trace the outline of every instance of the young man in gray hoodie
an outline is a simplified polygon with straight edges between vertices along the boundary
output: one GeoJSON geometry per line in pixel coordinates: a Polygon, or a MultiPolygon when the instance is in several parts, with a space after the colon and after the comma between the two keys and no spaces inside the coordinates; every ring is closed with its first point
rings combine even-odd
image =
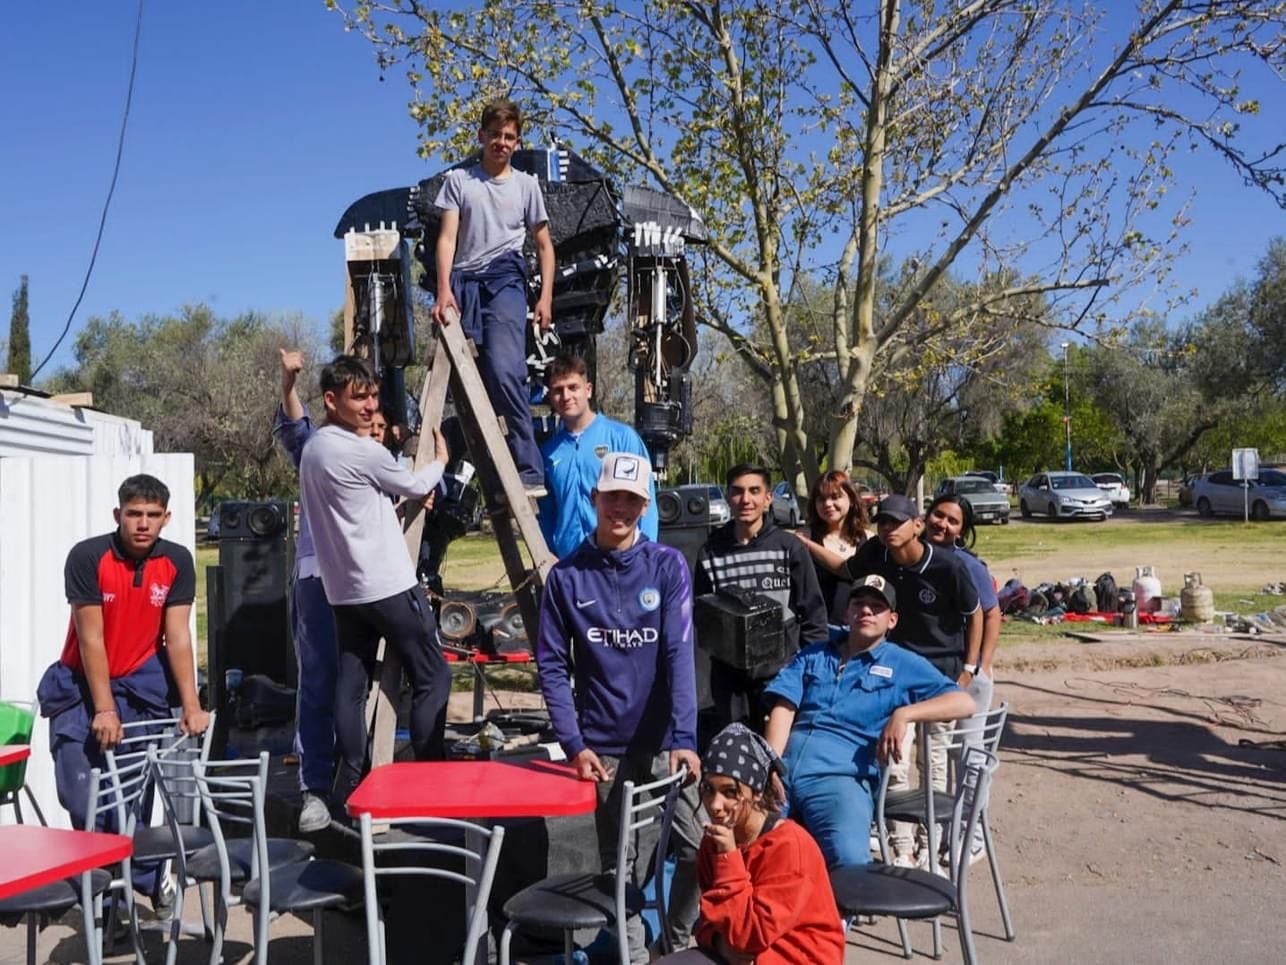
{"type": "Polygon", "coordinates": [[[440,649],[435,619],[415,574],[390,495],[423,500],[440,481],[448,455],[443,436],[435,431],[435,459],[416,474],[400,465],[388,450],[364,435],[379,409],[379,382],[366,360],[342,354],[323,370],[320,382],[328,421],[304,446],[300,467],[301,503],[309,521],[323,588],[334,612],[340,664],[335,698],[335,735],[341,760],[334,798],[341,805],[359,782],[366,768],[367,729],[365,707],[380,637],[398,653],[412,686],[411,737],[416,760],[441,759],[450,674],[440,649]]]}

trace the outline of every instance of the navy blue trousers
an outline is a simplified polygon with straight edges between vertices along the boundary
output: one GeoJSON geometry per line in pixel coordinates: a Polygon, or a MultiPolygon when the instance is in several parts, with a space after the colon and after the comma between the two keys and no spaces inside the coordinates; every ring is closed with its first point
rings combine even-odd
{"type": "Polygon", "coordinates": [[[506,440],[524,485],[543,484],[543,459],[536,443],[531,413],[526,354],[527,304],[526,265],[520,254],[514,252],[503,256],[479,271],[451,273],[451,288],[460,308],[462,331],[478,345],[481,364],[480,373],[495,412],[505,420],[506,440]]]}
{"type": "Polygon", "coordinates": [[[333,786],[336,747],[334,710],[339,667],[339,659],[334,615],[326,598],[320,577],[296,577],[292,582],[289,600],[290,615],[298,665],[295,749],[300,759],[299,776],[300,789],[328,798],[333,786]]]}

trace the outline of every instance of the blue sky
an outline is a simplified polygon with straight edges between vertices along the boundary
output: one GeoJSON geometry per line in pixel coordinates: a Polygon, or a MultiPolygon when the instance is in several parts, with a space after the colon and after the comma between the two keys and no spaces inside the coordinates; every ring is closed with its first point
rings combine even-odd
{"type": "MultiPolygon", "coordinates": [[[[341,301],[344,257],[330,231],[348,203],[369,191],[413,183],[443,166],[416,157],[416,130],[405,109],[410,90],[396,69],[381,83],[369,47],[318,0],[236,0],[194,3],[151,1],[145,6],[140,61],[122,168],[94,275],[67,340],[46,372],[70,361],[70,340],[89,317],[118,310],[130,319],[173,311],[185,303],[205,301],[225,316],[248,310],[303,313],[320,327],[341,301]]],[[[128,77],[135,2],[68,0],[58,4],[24,3],[8,11],[0,41],[0,205],[5,238],[0,247],[0,290],[7,322],[9,297],[23,273],[30,275],[33,357],[38,362],[53,345],[78,292],[108,186],[128,77]]],[[[1286,231],[1282,213],[1264,197],[1242,186],[1225,165],[1206,156],[1185,160],[1182,172],[1198,190],[1186,238],[1192,251],[1178,264],[1177,281],[1200,291],[1196,304],[1208,302],[1240,275],[1249,276],[1272,235],[1286,231]]],[[[1264,110],[1281,114],[1279,92],[1272,91],[1264,110]]]]}

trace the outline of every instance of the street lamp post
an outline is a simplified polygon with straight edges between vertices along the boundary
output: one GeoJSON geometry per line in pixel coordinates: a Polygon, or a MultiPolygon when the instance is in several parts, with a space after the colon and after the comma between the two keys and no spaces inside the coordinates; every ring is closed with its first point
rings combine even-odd
{"type": "Polygon", "coordinates": [[[1070,342],[1062,342],[1061,346],[1063,353],[1063,359],[1065,399],[1065,411],[1064,415],[1065,431],[1065,469],[1070,472],[1073,468],[1072,457],[1072,439],[1070,405],[1069,360],[1070,342]]]}

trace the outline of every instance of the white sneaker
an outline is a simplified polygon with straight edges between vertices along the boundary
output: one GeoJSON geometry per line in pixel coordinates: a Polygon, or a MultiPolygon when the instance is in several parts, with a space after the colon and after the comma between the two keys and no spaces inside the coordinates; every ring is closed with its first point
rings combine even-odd
{"type": "Polygon", "coordinates": [[[331,817],[328,805],[322,797],[306,792],[303,795],[303,802],[298,825],[300,833],[307,834],[319,832],[327,828],[331,822],[331,817]]]}

